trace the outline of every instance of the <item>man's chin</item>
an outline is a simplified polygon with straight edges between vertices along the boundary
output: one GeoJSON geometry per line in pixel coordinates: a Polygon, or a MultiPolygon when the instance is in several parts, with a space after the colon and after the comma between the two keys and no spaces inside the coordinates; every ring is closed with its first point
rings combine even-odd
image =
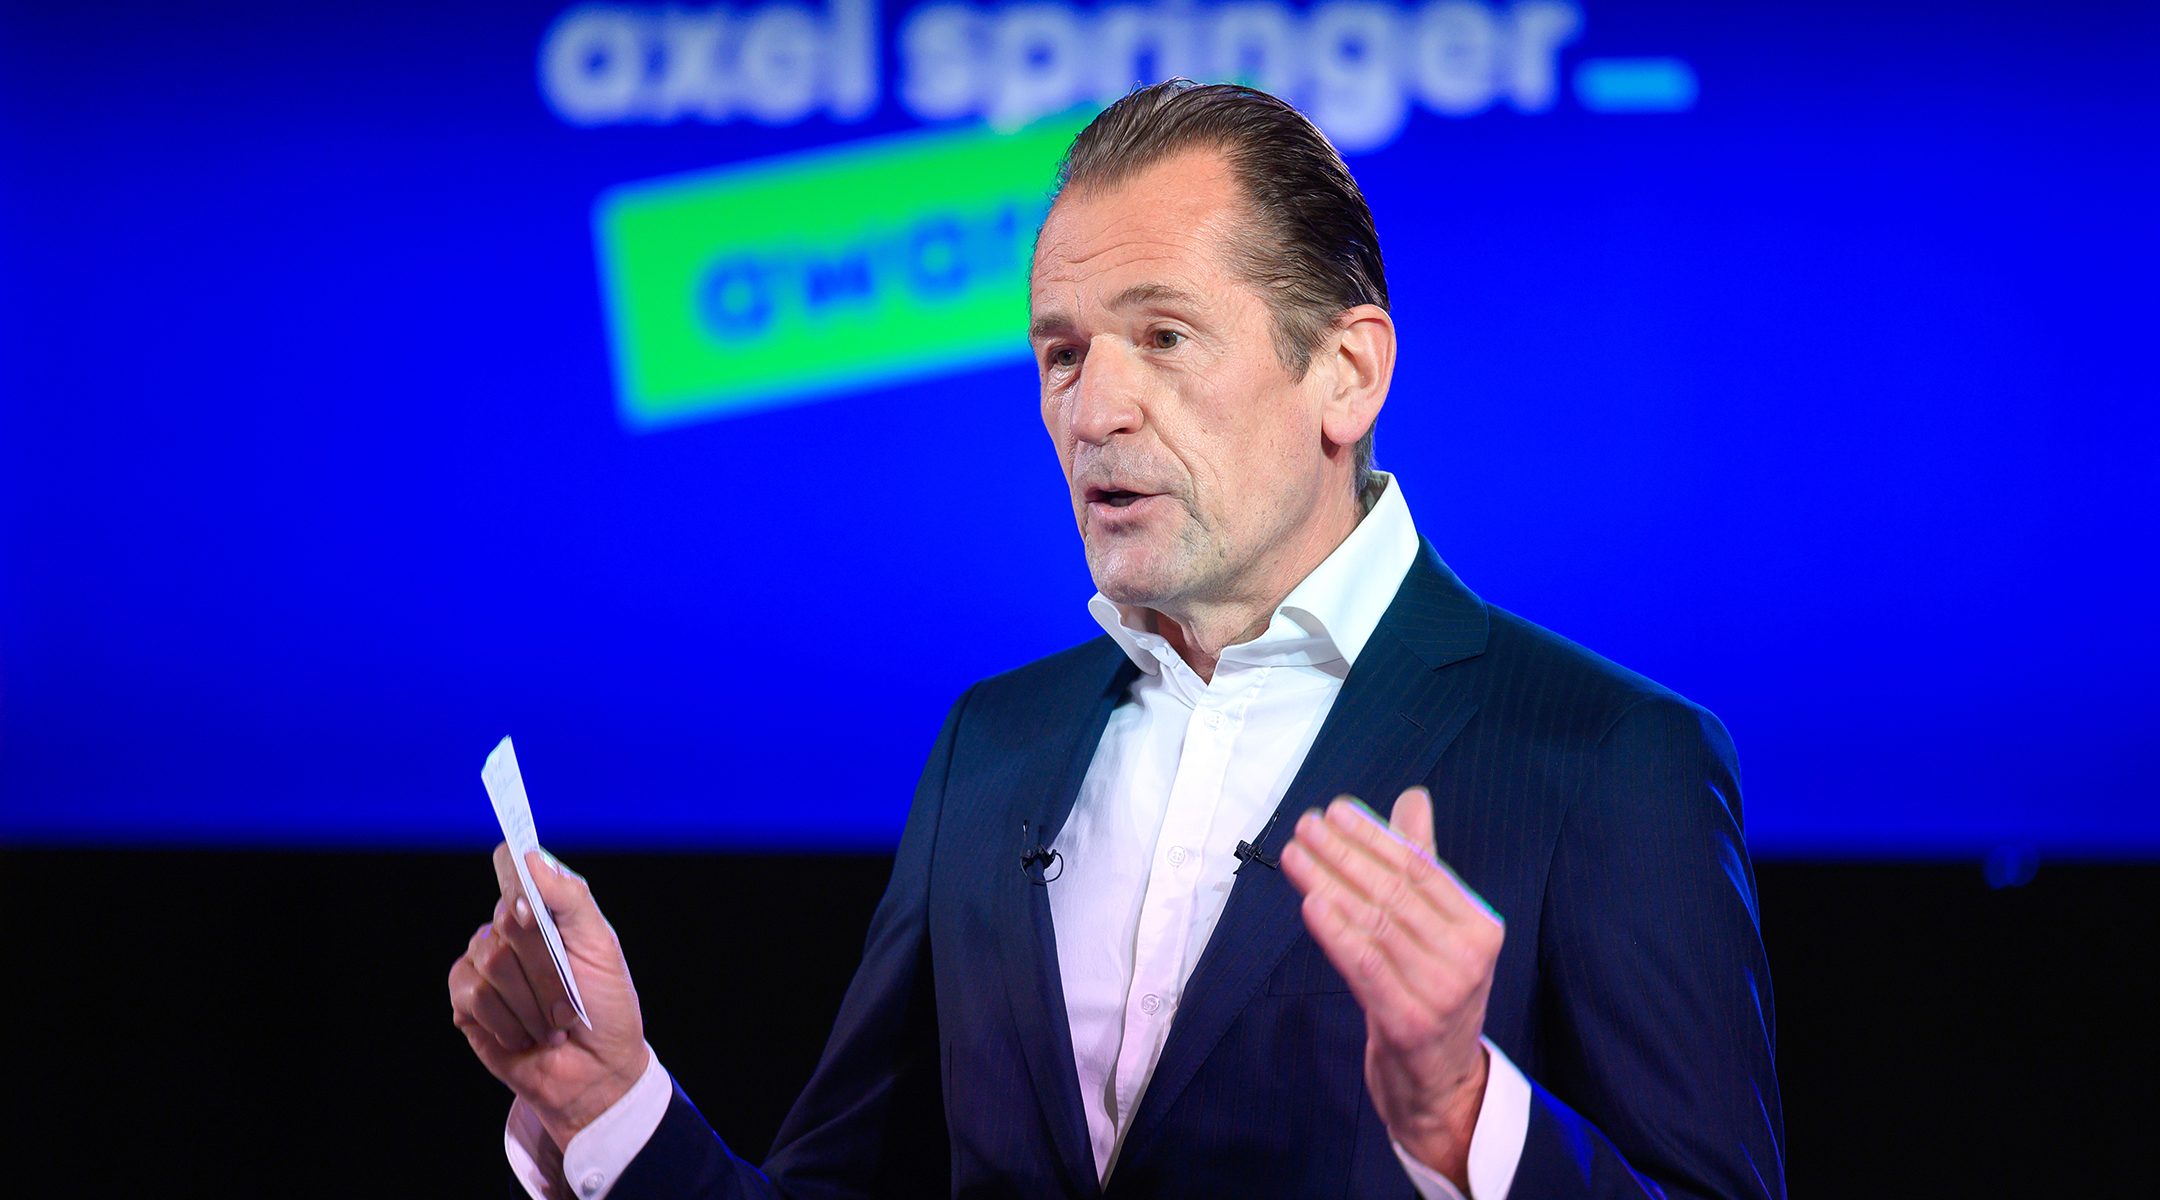
{"type": "Polygon", "coordinates": [[[1160,609],[1182,593],[1181,582],[1169,572],[1126,561],[1119,561],[1119,556],[1114,555],[1106,562],[1090,561],[1091,575],[1096,587],[1106,598],[1119,605],[1160,609]]]}

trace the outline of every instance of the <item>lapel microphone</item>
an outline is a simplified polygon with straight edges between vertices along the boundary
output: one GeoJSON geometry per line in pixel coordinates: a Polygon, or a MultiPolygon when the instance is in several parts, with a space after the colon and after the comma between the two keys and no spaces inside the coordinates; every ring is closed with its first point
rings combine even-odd
{"type": "Polygon", "coordinates": [[[1279,870],[1279,856],[1264,853],[1259,846],[1265,842],[1281,814],[1279,806],[1253,842],[1239,841],[1233,855],[1241,862],[1233,871],[1234,875],[1240,873],[1246,864],[1255,862],[1271,870],[1279,870]]]}
{"type": "Polygon", "coordinates": [[[1029,822],[1025,819],[1021,821],[1023,849],[1019,862],[1032,885],[1045,886],[1062,875],[1062,858],[1059,852],[1042,844],[1032,836],[1029,822]],[[1049,872],[1053,865],[1056,869],[1054,873],[1049,872]]]}

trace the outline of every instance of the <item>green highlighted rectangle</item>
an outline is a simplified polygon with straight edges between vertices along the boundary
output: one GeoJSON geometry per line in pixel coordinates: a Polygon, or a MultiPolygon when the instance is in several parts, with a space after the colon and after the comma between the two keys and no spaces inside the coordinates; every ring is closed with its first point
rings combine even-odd
{"type": "Polygon", "coordinates": [[[623,420],[636,429],[720,417],[1024,355],[1028,259],[1056,163],[1087,117],[1078,113],[1007,134],[984,128],[903,134],[744,165],[618,187],[602,195],[595,208],[596,238],[623,420]]]}

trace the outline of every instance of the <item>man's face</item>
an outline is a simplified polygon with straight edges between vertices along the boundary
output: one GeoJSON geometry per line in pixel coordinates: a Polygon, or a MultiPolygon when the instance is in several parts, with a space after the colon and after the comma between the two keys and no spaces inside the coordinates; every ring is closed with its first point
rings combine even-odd
{"type": "Polygon", "coordinates": [[[1039,235],[1031,286],[1032,339],[1041,383],[1042,417],[1061,460],[1094,583],[1108,598],[1179,617],[1207,604],[1271,603],[1305,570],[1333,545],[1319,526],[1349,504],[1349,483],[1339,454],[1331,461],[1322,436],[1322,398],[1334,375],[1323,353],[1302,380],[1294,380],[1277,353],[1271,314],[1255,288],[1234,273],[1230,235],[1243,215],[1233,174],[1218,153],[1195,151],[1173,157],[1107,192],[1069,194],[1058,201],[1039,235]]]}

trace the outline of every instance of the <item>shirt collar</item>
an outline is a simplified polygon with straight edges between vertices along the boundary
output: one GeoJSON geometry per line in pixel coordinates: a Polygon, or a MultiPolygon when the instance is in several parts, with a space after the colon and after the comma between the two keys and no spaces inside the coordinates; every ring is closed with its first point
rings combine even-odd
{"type": "MultiPolygon", "coordinates": [[[[1345,673],[1365,647],[1419,552],[1419,537],[1398,481],[1388,473],[1374,472],[1370,506],[1345,540],[1283,599],[1266,630],[1255,639],[1224,649],[1223,662],[1307,666],[1341,661],[1345,673]]],[[[1176,653],[1153,628],[1156,616],[1152,610],[1115,604],[1098,591],[1088,602],[1092,617],[1144,673],[1157,674],[1176,653]]]]}

